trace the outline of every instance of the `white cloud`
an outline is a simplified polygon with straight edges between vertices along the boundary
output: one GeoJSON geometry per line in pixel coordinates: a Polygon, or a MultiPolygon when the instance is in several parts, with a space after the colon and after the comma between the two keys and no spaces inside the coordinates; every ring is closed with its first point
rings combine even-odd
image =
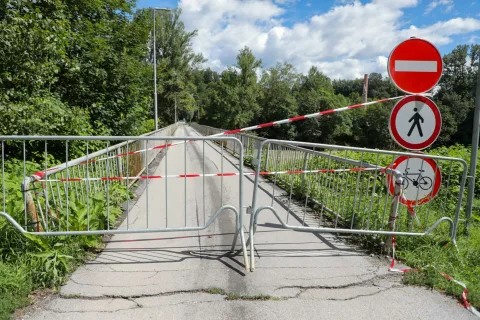
{"type": "MultiPolygon", "coordinates": [[[[412,36],[423,38],[439,46],[452,42],[452,37],[458,35],[466,35],[480,29],[480,20],[469,18],[457,18],[424,26],[404,25],[403,16],[405,8],[415,7],[419,0],[376,0],[363,4],[359,1],[340,0],[327,12],[309,17],[310,19],[288,26],[281,23],[286,11],[278,5],[279,1],[267,0],[252,0],[248,1],[234,0],[181,0],[179,5],[183,10],[182,18],[188,29],[198,29],[198,35],[194,41],[194,49],[209,59],[208,65],[219,71],[234,63],[239,50],[245,46],[249,46],[257,57],[262,59],[264,67],[271,67],[278,61],[289,61],[301,72],[307,72],[311,66],[318,66],[321,71],[333,78],[354,78],[370,72],[377,72],[385,74],[387,57],[396,44],[412,36]]],[[[433,2],[442,2],[450,0],[439,0],[433,2]]]]}
{"type": "Polygon", "coordinates": [[[279,4],[282,5],[289,5],[293,4],[299,0],[274,0],[274,2],[279,4]]]}
{"type": "Polygon", "coordinates": [[[440,6],[443,6],[445,12],[449,12],[453,9],[454,5],[454,4],[453,0],[432,0],[427,7],[424,14],[428,14],[436,8],[440,6]]]}

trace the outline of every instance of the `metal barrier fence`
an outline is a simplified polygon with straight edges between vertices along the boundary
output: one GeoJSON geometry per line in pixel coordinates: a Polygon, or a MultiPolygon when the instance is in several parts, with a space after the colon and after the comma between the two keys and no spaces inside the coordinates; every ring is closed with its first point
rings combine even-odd
{"type": "Polygon", "coordinates": [[[272,212],[284,228],[299,231],[385,235],[411,235],[419,236],[429,234],[435,229],[446,232],[455,240],[467,172],[467,163],[461,159],[407,153],[289,141],[265,140],[261,144],[257,159],[256,176],[251,211],[250,231],[251,269],[255,268],[253,251],[254,237],[260,212],[267,210],[272,212]],[[272,171],[290,171],[290,175],[274,175],[269,178],[273,184],[271,191],[270,203],[257,203],[257,195],[259,191],[259,178],[261,170],[272,171]],[[443,177],[432,181],[422,175],[427,169],[428,159],[432,159],[438,164],[443,177]],[[398,156],[406,156],[407,166],[399,170],[390,166],[398,156]],[[409,172],[406,168],[414,166],[414,158],[420,159],[423,169],[416,173],[409,172]],[[287,194],[275,194],[277,186],[281,187],[287,194]],[[440,223],[444,221],[449,222],[450,228],[440,223]],[[432,198],[434,188],[440,191],[432,198]],[[303,171],[315,173],[297,174],[303,171]]]}
{"type": "MultiPolygon", "coordinates": [[[[228,136],[232,136],[241,141],[244,148],[244,158],[249,158],[255,161],[257,157],[260,145],[262,141],[266,140],[265,138],[257,137],[250,134],[237,133],[233,134],[229,134],[228,136]]],[[[208,136],[224,132],[229,130],[220,129],[203,125],[200,125],[195,123],[191,123],[190,126],[194,128],[197,132],[205,136],[208,136]]],[[[234,144],[230,144],[227,142],[224,146],[225,149],[231,152],[234,156],[238,156],[239,151],[234,144]]]]}
{"type": "MultiPolygon", "coordinates": [[[[383,168],[392,163],[396,156],[403,155],[414,155],[410,153],[384,151],[306,143],[290,141],[281,141],[281,146],[271,146],[270,142],[266,144],[267,139],[246,134],[236,133],[231,135],[244,142],[246,155],[256,155],[252,162],[257,170],[272,171],[290,171],[323,169],[376,168],[383,168]],[[311,167],[317,157],[324,162],[319,162],[317,168],[311,167]],[[323,152],[321,146],[326,146],[323,152]],[[267,144],[267,148],[261,147],[267,144]],[[377,158],[376,154],[380,154],[377,158]]],[[[338,206],[338,202],[342,202],[339,192],[322,194],[322,197],[309,195],[305,196],[309,182],[313,187],[314,192],[318,193],[321,187],[316,184],[321,183],[323,188],[336,186],[340,191],[342,184],[333,184],[332,175],[338,175],[349,176],[352,180],[354,174],[361,179],[370,179],[371,184],[368,189],[375,192],[369,196],[380,197],[375,191],[381,187],[385,189],[385,181],[375,182],[373,177],[383,176],[376,171],[359,171],[359,172],[303,174],[270,176],[273,183],[282,187],[289,193],[285,198],[291,203],[292,196],[305,197],[310,206],[320,206],[324,212],[330,212],[331,215],[346,209],[338,206]],[[308,178],[313,176],[318,177],[313,184],[308,178]],[[325,183],[330,182],[330,186],[325,183]]],[[[418,206],[413,209],[419,214],[426,212],[423,225],[426,225],[431,216],[432,208],[442,199],[442,213],[451,212],[450,219],[457,215],[459,222],[466,217],[459,217],[467,171],[467,163],[461,159],[423,155],[419,155],[423,158],[439,160],[439,164],[443,177],[439,194],[436,199],[427,205],[418,206]]],[[[191,124],[200,134],[209,135],[219,133],[226,130],[195,124],[191,124]]],[[[355,201],[358,207],[363,201],[360,196],[356,195],[355,201]]],[[[274,194],[271,204],[275,203],[279,197],[274,194]]],[[[411,179],[405,179],[404,185],[411,184],[411,179]]],[[[235,155],[233,148],[229,145],[225,146],[235,155]]],[[[338,226],[340,214],[335,222],[338,226]]],[[[361,187],[355,192],[362,192],[361,187]]],[[[352,219],[350,219],[350,227],[352,227],[352,219]]],[[[365,209],[370,209],[370,203],[365,209]]],[[[402,206],[403,210],[408,210],[402,206]]],[[[456,222],[455,231],[458,224],[456,222]]]]}
{"type": "MultiPolygon", "coordinates": [[[[178,126],[175,124],[133,139],[110,145],[112,141],[120,141],[113,139],[103,141],[96,139],[87,139],[83,137],[72,138],[62,141],[62,137],[51,139],[39,137],[32,137],[33,139],[18,136],[8,137],[0,137],[2,141],[2,163],[5,163],[5,148],[10,144],[22,144],[24,165],[24,177],[21,188],[24,193],[24,205],[26,209],[25,213],[32,221],[28,222],[26,217],[24,226],[26,231],[28,225],[33,225],[36,232],[48,230],[48,211],[53,207],[67,209],[69,199],[63,199],[71,194],[74,198],[85,200],[89,193],[103,192],[108,194],[110,184],[103,181],[88,182],[88,188],[86,183],[77,183],[71,188],[60,188],[58,182],[54,188],[52,183],[42,183],[37,187],[32,187],[32,184],[37,184],[43,178],[60,180],[75,177],[87,178],[111,175],[116,176],[121,176],[126,173],[132,176],[139,177],[153,161],[162,150],[151,150],[147,152],[137,152],[146,146],[151,148],[157,142],[137,139],[143,137],[172,136],[175,132],[178,126]],[[35,172],[27,172],[25,164],[30,154],[40,153],[42,171],[35,172]],[[57,149],[63,148],[62,153],[65,163],[52,167],[49,161],[49,149],[57,149]],[[71,160],[72,145],[74,145],[78,155],[78,149],[84,149],[79,152],[86,155],[82,157],[71,160]],[[40,201],[39,195],[48,195],[44,203],[40,201]],[[27,150],[30,144],[31,149],[27,150]],[[128,157],[122,156],[128,154],[128,157]]],[[[128,189],[135,181],[130,179],[127,184],[128,189]]],[[[6,195],[2,200],[6,202],[6,195]]],[[[167,143],[167,139],[162,142],[167,143]]],[[[3,171],[1,176],[5,176],[3,171]]]]}
{"type": "MultiPolygon", "coordinates": [[[[230,212],[236,216],[231,225],[235,232],[231,250],[235,249],[239,234],[247,270],[248,262],[243,224],[242,201],[242,185],[243,165],[238,168],[239,204],[225,204],[220,190],[220,203],[205,204],[205,175],[190,174],[202,170],[207,175],[205,156],[205,144],[209,141],[217,141],[223,144],[234,145],[239,152],[239,158],[243,160],[243,148],[240,141],[232,137],[184,137],[158,136],[153,134],[148,136],[124,137],[108,137],[6,136],[0,137],[2,158],[1,169],[2,191],[0,195],[3,210],[0,214],[16,227],[20,232],[45,236],[76,235],[95,235],[134,233],[199,231],[208,228],[222,212],[230,212]],[[23,183],[12,183],[12,172],[9,173],[8,146],[14,144],[21,146],[24,157],[21,167],[23,174],[23,183]],[[64,150],[65,163],[49,167],[51,145],[64,150]],[[141,200],[131,205],[130,190],[136,181],[145,182],[141,200]],[[193,193],[203,188],[203,210],[197,209],[195,201],[190,201],[193,193]],[[41,171],[27,172],[33,166],[27,161],[33,154],[37,154],[37,162],[42,162],[41,171]],[[84,156],[74,159],[69,158],[70,145],[75,145],[77,154],[80,149],[84,156]],[[165,147],[170,141],[184,142],[182,146],[165,147]],[[92,146],[103,145],[107,148],[91,153],[92,146]],[[187,152],[188,145],[188,152],[195,152],[195,160],[191,162],[187,152]],[[39,154],[44,161],[38,160],[39,154]]],[[[224,189],[217,185],[220,181],[216,180],[208,185],[210,193],[215,188],[224,189]]],[[[158,132],[173,134],[176,127],[170,127],[158,132]]],[[[208,169],[221,176],[216,167],[208,169]]]]}

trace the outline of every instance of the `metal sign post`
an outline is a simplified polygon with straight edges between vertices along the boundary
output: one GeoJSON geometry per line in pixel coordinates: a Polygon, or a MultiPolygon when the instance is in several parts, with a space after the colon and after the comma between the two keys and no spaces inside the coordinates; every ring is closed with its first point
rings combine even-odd
{"type": "Polygon", "coordinates": [[[474,197],[475,179],[476,169],[477,165],[480,129],[480,67],[478,67],[478,71],[476,91],[476,97],[474,118],[472,140],[470,166],[470,171],[469,173],[470,179],[468,187],[467,205],[466,212],[466,227],[468,232],[471,219],[472,215],[473,201],[474,197]]]}

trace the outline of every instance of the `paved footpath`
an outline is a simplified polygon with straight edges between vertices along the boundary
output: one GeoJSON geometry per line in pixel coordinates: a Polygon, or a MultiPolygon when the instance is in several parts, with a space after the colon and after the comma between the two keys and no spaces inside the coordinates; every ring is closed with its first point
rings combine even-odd
{"type": "MultiPolygon", "coordinates": [[[[428,289],[402,285],[402,275],[387,272],[388,260],[371,257],[328,234],[322,235],[278,229],[273,214],[265,211],[260,217],[256,240],[256,271],[245,273],[242,254],[229,254],[235,225],[232,212],[225,212],[208,228],[200,232],[180,232],[156,234],[125,234],[112,237],[104,250],[96,259],[77,269],[58,295],[51,296],[22,315],[21,319],[103,319],[189,319],[450,319],[477,319],[452,298],[428,289]],[[246,300],[260,294],[270,296],[270,300],[246,300]]],[[[196,226],[212,215],[223,203],[239,207],[239,177],[225,177],[223,187],[218,177],[205,179],[205,199],[202,179],[177,179],[151,181],[129,213],[130,227],[144,227],[146,223],[147,195],[149,214],[148,221],[150,227],[196,226]],[[168,202],[164,201],[166,189],[168,202]]],[[[185,158],[188,173],[201,173],[203,168],[202,154],[205,149],[205,173],[218,173],[222,165],[221,149],[208,143],[196,142],[171,148],[156,170],[156,175],[169,174],[184,174],[185,158]]],[[[258,204],[271,204],[272,185],[263,180],[258,204]]],[[[250,203],[253,190],[252,177],[244,177],[244,207],[250,203]]],[[[237,172],[238,160],[226,154],[223,163],[224,172],[237,172]]],[[[176,136],[194,136],[198,134],[190,127],[182,126],[176,132],[176,136]]],[[[280,206],[276,205],[281,216],[288,214],[280,206]]],[[[126,228],[126,221],[120,228],[126,228]]]]}

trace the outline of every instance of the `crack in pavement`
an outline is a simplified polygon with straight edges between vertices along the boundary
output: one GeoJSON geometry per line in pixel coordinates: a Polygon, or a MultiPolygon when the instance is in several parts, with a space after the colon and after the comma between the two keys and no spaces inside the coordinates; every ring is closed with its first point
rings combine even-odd
{"type": "MultiPolygon", "coordinates": [[[[199,289],[195,290],[187,290],[177,291],[155,294],[142,294],[133,296],[113,295],[106,295],[99,297],[77,296],[65,296],[59,295],[59,298],[67,300],[71,299],[80,300],[92,300],[96,301],[103,300],[110,300],[109,305],[116,299],[126,300],[134,303],[135,306],[126,308],[122,308],[106,311],[107,310],[85,311],[61,311],[46,307],[42,307],[44,310],[56,313],[64,314],[69,313],[112,313],[140,308],[156,308],[160,306],[165,307],[187,304],[191,304],[219,302],[236,302],[227,300],[229,294],[224,290],[222,296],[225,296],[225,300],[190,301],[184,301],[175,303],[171,303],[148,306],[145,306],[136,300],[141,298],[164,297],[186,294],[193,294],[216,295],[208,292],[208,289],[199,289]]],[[[309,290],[318,289],[341,289],[362,286],[369,284],[373,287],[384,288],[375,292],[367,294],[358,294],[352,297],[344,298],[315,298],[310,300],[341,301],[349,301],[364,297],[374,296],[387,291],[404,287],[401,285],[393,285],[389,287],[382,286],[374,283],[374,280],[381,279],[386,279],[390,277],[375,277],[375,278],[351,284],[336,286],[312,286],[308,287],[296,286],[286,286],[275,289],[278,290],[284,288],[297,288],[301,290],[293,296],[282,297],[277,301],[285,301],[297,299],[305,300],[300,297],[300,296],[309,290]]],[[[242,299],[238,299],[242,301],[255,302],[265,302],[265,301],[242,299]]]]}
{"type": "Polygon", "coordinates": [[[361,274],[355,274],[347,275],[335,276],[317,277],[302,278],[298,278],[286,277],[285,280],[309,280],[328,279],[341,278],[356,277],[360,277],[364,276],[371,275],[374,271],[370,272],[361,274]]]}
{"type": "MultiPolygon", "coordinates": [[[[300,295],[309,290],[324,289],[332,290],[366,286],[367,285],[386,288],[375,283],[376,280],[385,280],[399,277],[395,274],[385,274],[383,275],[377,275],[371,278],[357,282],[349,283],[348,284],[332,286],[328,285],[304,286],[297,285],[283,286],[277,288],[273,290],[273,292],[284,289],[299,289],[298,293],[292,296],[284,298],[291,299],[298,298],[300,295]]],[[[202,289],[197,289],[173,291],[160,293],[142,294],[128,296],[122,295],[110,295],[92,296],[70,295],[66,295],[60,294],[59,296],[64,299],[74,299],[95,300],[118,299],[125,299],[127,300],[148,297],[170,296],[179,294],[200,293],[208,294],[208,289],[200,288],[202,289]]],[[[402,285],[397,286],[387,287],[389,288],[396,288],[405,287],[402,285]]],[[[72,281],[78,284],[74,279],[69,279],[72,281]]],[[[101,285],[94,285],[97,286],[104,287],[101,285]]]]}
{"type": "Polygon", "coordinates": [[[144,280],[152,278],[159,274],[159,272],[155,272],[154,274],[148,277],[142,279],[144,280]]]}
{"type": "Polygon", "coordinates": [[[384,290],[379,290],[375,292],[368,294],[359,294],[352,297],[346,298],[330,298],[324,300],[333,301],[349,301],[357,299],[363,297],[367,297],[374,296],[387,291],[401,287],[403,286],[397,286],[393,285],[393,286],[386,288],[382,289],[384,290]]]}
{"type": "Polygon", "coordinates": [[[188,304],[207,304],[217,302],[234,302],[232,301],[206,300],[204,301],[186,301],[174,303],[169,303],[160,305],[144,306],[134,300],[128,299],[124,299],[135,303],[135,306],[127,308],[122,308],[114,310],[95,310],[73,311],[65,311],[57,310],[47,307],[41,307],[39,308],[49,312],[60,314],[81,313],[79,314],[88,313],[114,313],[124,311],[140,309],[155,309],[159,307],[168,307],[181,305],[188,304]]]}
{"type": "Polygon", "coordinates": [[[143,298],[148,297],[152,297],[171,296],[179,294],[198,293],[203,293],[208,294],[206,291],[209,289],[194,289],[190,290],[183,290],[167,292],[160,293],[142,294],[128,296],[122,295],[114,295],[116,294],[110,295],[93,296],[71,295],[66,295],[60,294],[59,297],[63,299],[74,299],[93,300],[97,300],[120,299],[126,299],[124,300],[143,298]]]}
{"type": "MultiPolygon", "coordinates": [[[[122,300],[127,300],[135,303],[137,305],[135,306],[126,308],[122,308],[106,311],[108,310],[82,311],[74,311],[70,310],[66,311],[56,310],[52,308],[45,306],[40,306],[40,308],[46,311],[47,311],[59,314],[80,313],[113,313],[126,310],[132,310],[138,308],[139,304],[134,301],[131,300],[126,298],[122,298],[122,300]]],[[[83,298],[61,298],[66,300],[71,299],[81,299],[83,298]]],[[[116,298],[111,298],[111,303],[116,298]]],[[[82,299],[84,300],[88,300],[89,299],[82,299]]]]}
{"type": "Polygon", "coordinates": [[[143,308],[143,307],[139,302],[132,298],[128,298],[126,299],[134,303],[135,303],[137,308],[143,308]]]}
{"type": "Polygon", "coordinates": [[[370,285],[374,286],[376,280],[393,278],[397,275],[391,274],[386,274],[384,275],[377,275],[371,278],[357,282],[334,286],[325,285],[307,286],[292,285],[290,286],[281,286],[273,291],[277,291],[283,289],[298,289],[299,292],[289,298],[297,298],[305,292],[309,290],[320,289],[327,289],[331,290],[340,289],[350,288],[360,286],[370,285]]]}

